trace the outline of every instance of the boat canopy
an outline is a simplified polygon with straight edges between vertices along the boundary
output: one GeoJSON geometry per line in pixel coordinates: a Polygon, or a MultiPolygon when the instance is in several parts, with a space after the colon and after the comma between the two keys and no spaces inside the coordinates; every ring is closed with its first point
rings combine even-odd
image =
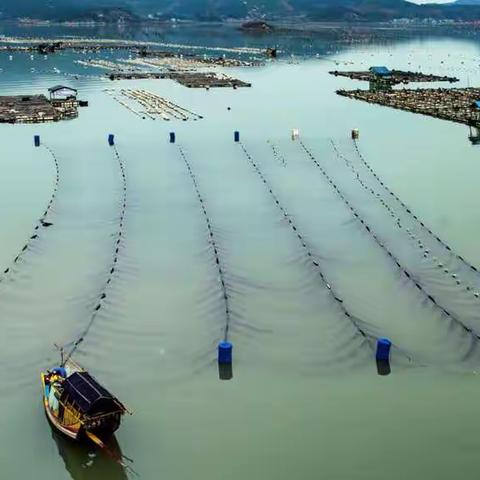
{"type": "Polygon", "coordinates": [[[89,416],[125,411],[123,405],[109,392],[103,387],[87,372],[83,371],[73,373],[64,381],[63,385],[64,389],[62,397],[67,402],[75,405],[79,412],[89,416]]]}

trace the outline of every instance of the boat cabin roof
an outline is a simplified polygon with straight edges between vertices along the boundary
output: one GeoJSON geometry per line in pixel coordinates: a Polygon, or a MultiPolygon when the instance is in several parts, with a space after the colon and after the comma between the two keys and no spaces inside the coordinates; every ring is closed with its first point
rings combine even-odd
{"type": "Polygon", "coordinates": [[[63,383],[64,392],[63,397],[70,403],[74,403],[76,407],[80,412],[89,416],[116,412],[125,410],[122,404],[109,392],[103,387],[86,371],[80,371],[71,374],[63,383]]]}

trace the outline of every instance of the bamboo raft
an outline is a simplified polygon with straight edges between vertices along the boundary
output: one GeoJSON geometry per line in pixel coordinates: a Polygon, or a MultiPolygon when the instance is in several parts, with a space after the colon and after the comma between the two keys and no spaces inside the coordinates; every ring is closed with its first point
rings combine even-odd
{"type": "Polygon", "coordinates": [[[142,118],[148,117],[153,120],[160,118],[166,121],[175,120],[180,120],[184,121],[191,120],[195,121],[203,118],[203,116],[176,104],[164,98],[146,90],[135,90],[123,89],[119,91],[123,97],[141,106],[144,110],[139,110],[116,96],[114,90],[107,90],[119,104],[136,115],[142,118]]]}
{"type": "Polygon", "coordinates": [[[336,94],[349,98],[420,114],[468,125],[478,125],[480,121],[480,109],[476,103],[480,98],[480,88],[458,88],[440,89],[406,89],[383,91],[355,90],[338,90],[336,94]]]}

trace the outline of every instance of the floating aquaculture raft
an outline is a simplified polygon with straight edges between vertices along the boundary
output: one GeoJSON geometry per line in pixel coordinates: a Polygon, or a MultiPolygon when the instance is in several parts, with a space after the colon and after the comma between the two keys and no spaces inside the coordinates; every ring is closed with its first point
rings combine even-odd
{"type": "Polygon", "coordinates": [[[48,99],[43,95],[23,95],[19,96],[0,96],[0,123],[34,123],[49,122],[75,118],[78,116],[78,102],[75,98],[61,99],[48,99]]]}
{"type": "Polygon", "coordinates": [[[328,72],[332,75],[346,77],[355,80],[373,82],[380,80],[391,85],[414,83],[439,82],[448,82],[452,83],[460,81],[457,77],[440,76],[418,72],[394,70],[389,70],[384,67],[373,67],[368,71],[334,71],[328,72]]]}
{"type": "Polygon", "coordinates": [[[477,125],[480,121],[480,88],[453,88],[449,89],[406,89],[383,91],[355,90],[338,90],[336,94],[346,97],[416,113],[469,125],[477,125]]]}

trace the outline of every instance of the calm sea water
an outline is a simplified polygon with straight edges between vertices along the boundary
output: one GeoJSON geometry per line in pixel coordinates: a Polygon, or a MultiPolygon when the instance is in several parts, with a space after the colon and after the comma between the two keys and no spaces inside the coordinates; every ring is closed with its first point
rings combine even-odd
{"type": "MultiPolygon", "coordinates": [[[[33,135],[37,133],[58,157],[60,173],[57,193],[48,218],[54,225],[39,230],[39,237],[0,283],[0,408],[0,479],[122,479],[129,475],[99,451],[71,443],[53,433],[42,411],[39,372],[59,360],[52,344],[67,344],[84,331],[110,268],[119,218],[122,182],[106,134],[113,133],[127,172],[127,207],[124,242],[106,302],[75,357],[133,409],[134,415],[125,419],[116,437],[122,452],[134,460],[134,468],[144,479],[358,479],[477,478],[479,440],[477,430],[480,352],[476,337],[459,326],[460,322],[480,332],[479,301],[471,293],[480,287],[480,276],[464,267],[403,211],[401,230],[381,203],[365,191],[344,162],[332,151],[331,138],[371,189],[387,202],[392,200],[361,163],[348,137],[352,128],[360,128],[359,148],[376,173],[430,228],[471,264],[479,265],[480,212],[476,202],[480,169],[480,150],[469,143],[467,127],[336,97],[335,89],[358,84],[327,75],[332,68],[363,68],[375,64],[460,76],[460,86],[479,85],[478,43],[466,40],[422,38],[380,44],[308,46],[322,57],[289,58],[290,50],[280,61],[258,68],[224,70],[253,84],[253,89],[190,90],[170,81],[112,82],[98,78],[103,72],[72,63],[83,55],[61,54],[46,58],[20,54],[0,56],[0,94],[41,93],[54,84],[68,83],[90,104],[76,120],[54,124],[0,127],[0,268],[5,270],[25,244],[51,197],[56,173],[48,150],[33,148],[33,135]],[[233,380],[220,382],[215,351],[225,326],[219,282],[206,225],[178,145],[183,148],[204,198],[231,295],[232,317],[229,336],[234,345],[233,380]],[[114,101],[104,88],[146,88],[204,116],[203,120],[187,122],[141,120],[114,101]],[[288,223],[270,196],[269,189],[276,195],[336,293],[361,325],[375,336],[388,336],[394,343],[391,376],[378,376],[371,346],[360,341],[350,321],[339,310],[288,223]],[[380,240],[423,287],[456,317],[454,322],[432,306],[360,224],[290,134],[293,128],[300,129],[301,139],[380,240]],[[243,144],[269,182],[265,186],[232,136],[238,129],[243,144]],[[167,143],[170,131],[176,132],[177,146],[167,143]],[[414,241],[405,234],[406,227],[417,233],[414,241]],[[438,268],[433,255],[450,271],[438,268]]],[[[190,44],[220,43],[217,37],[192,35],[190,44]]],[[[223,44],[238,46],[251,41],[226,35],[223,44]]],[[[307,47],[298,39],[297,54],[307,47]]]]}

